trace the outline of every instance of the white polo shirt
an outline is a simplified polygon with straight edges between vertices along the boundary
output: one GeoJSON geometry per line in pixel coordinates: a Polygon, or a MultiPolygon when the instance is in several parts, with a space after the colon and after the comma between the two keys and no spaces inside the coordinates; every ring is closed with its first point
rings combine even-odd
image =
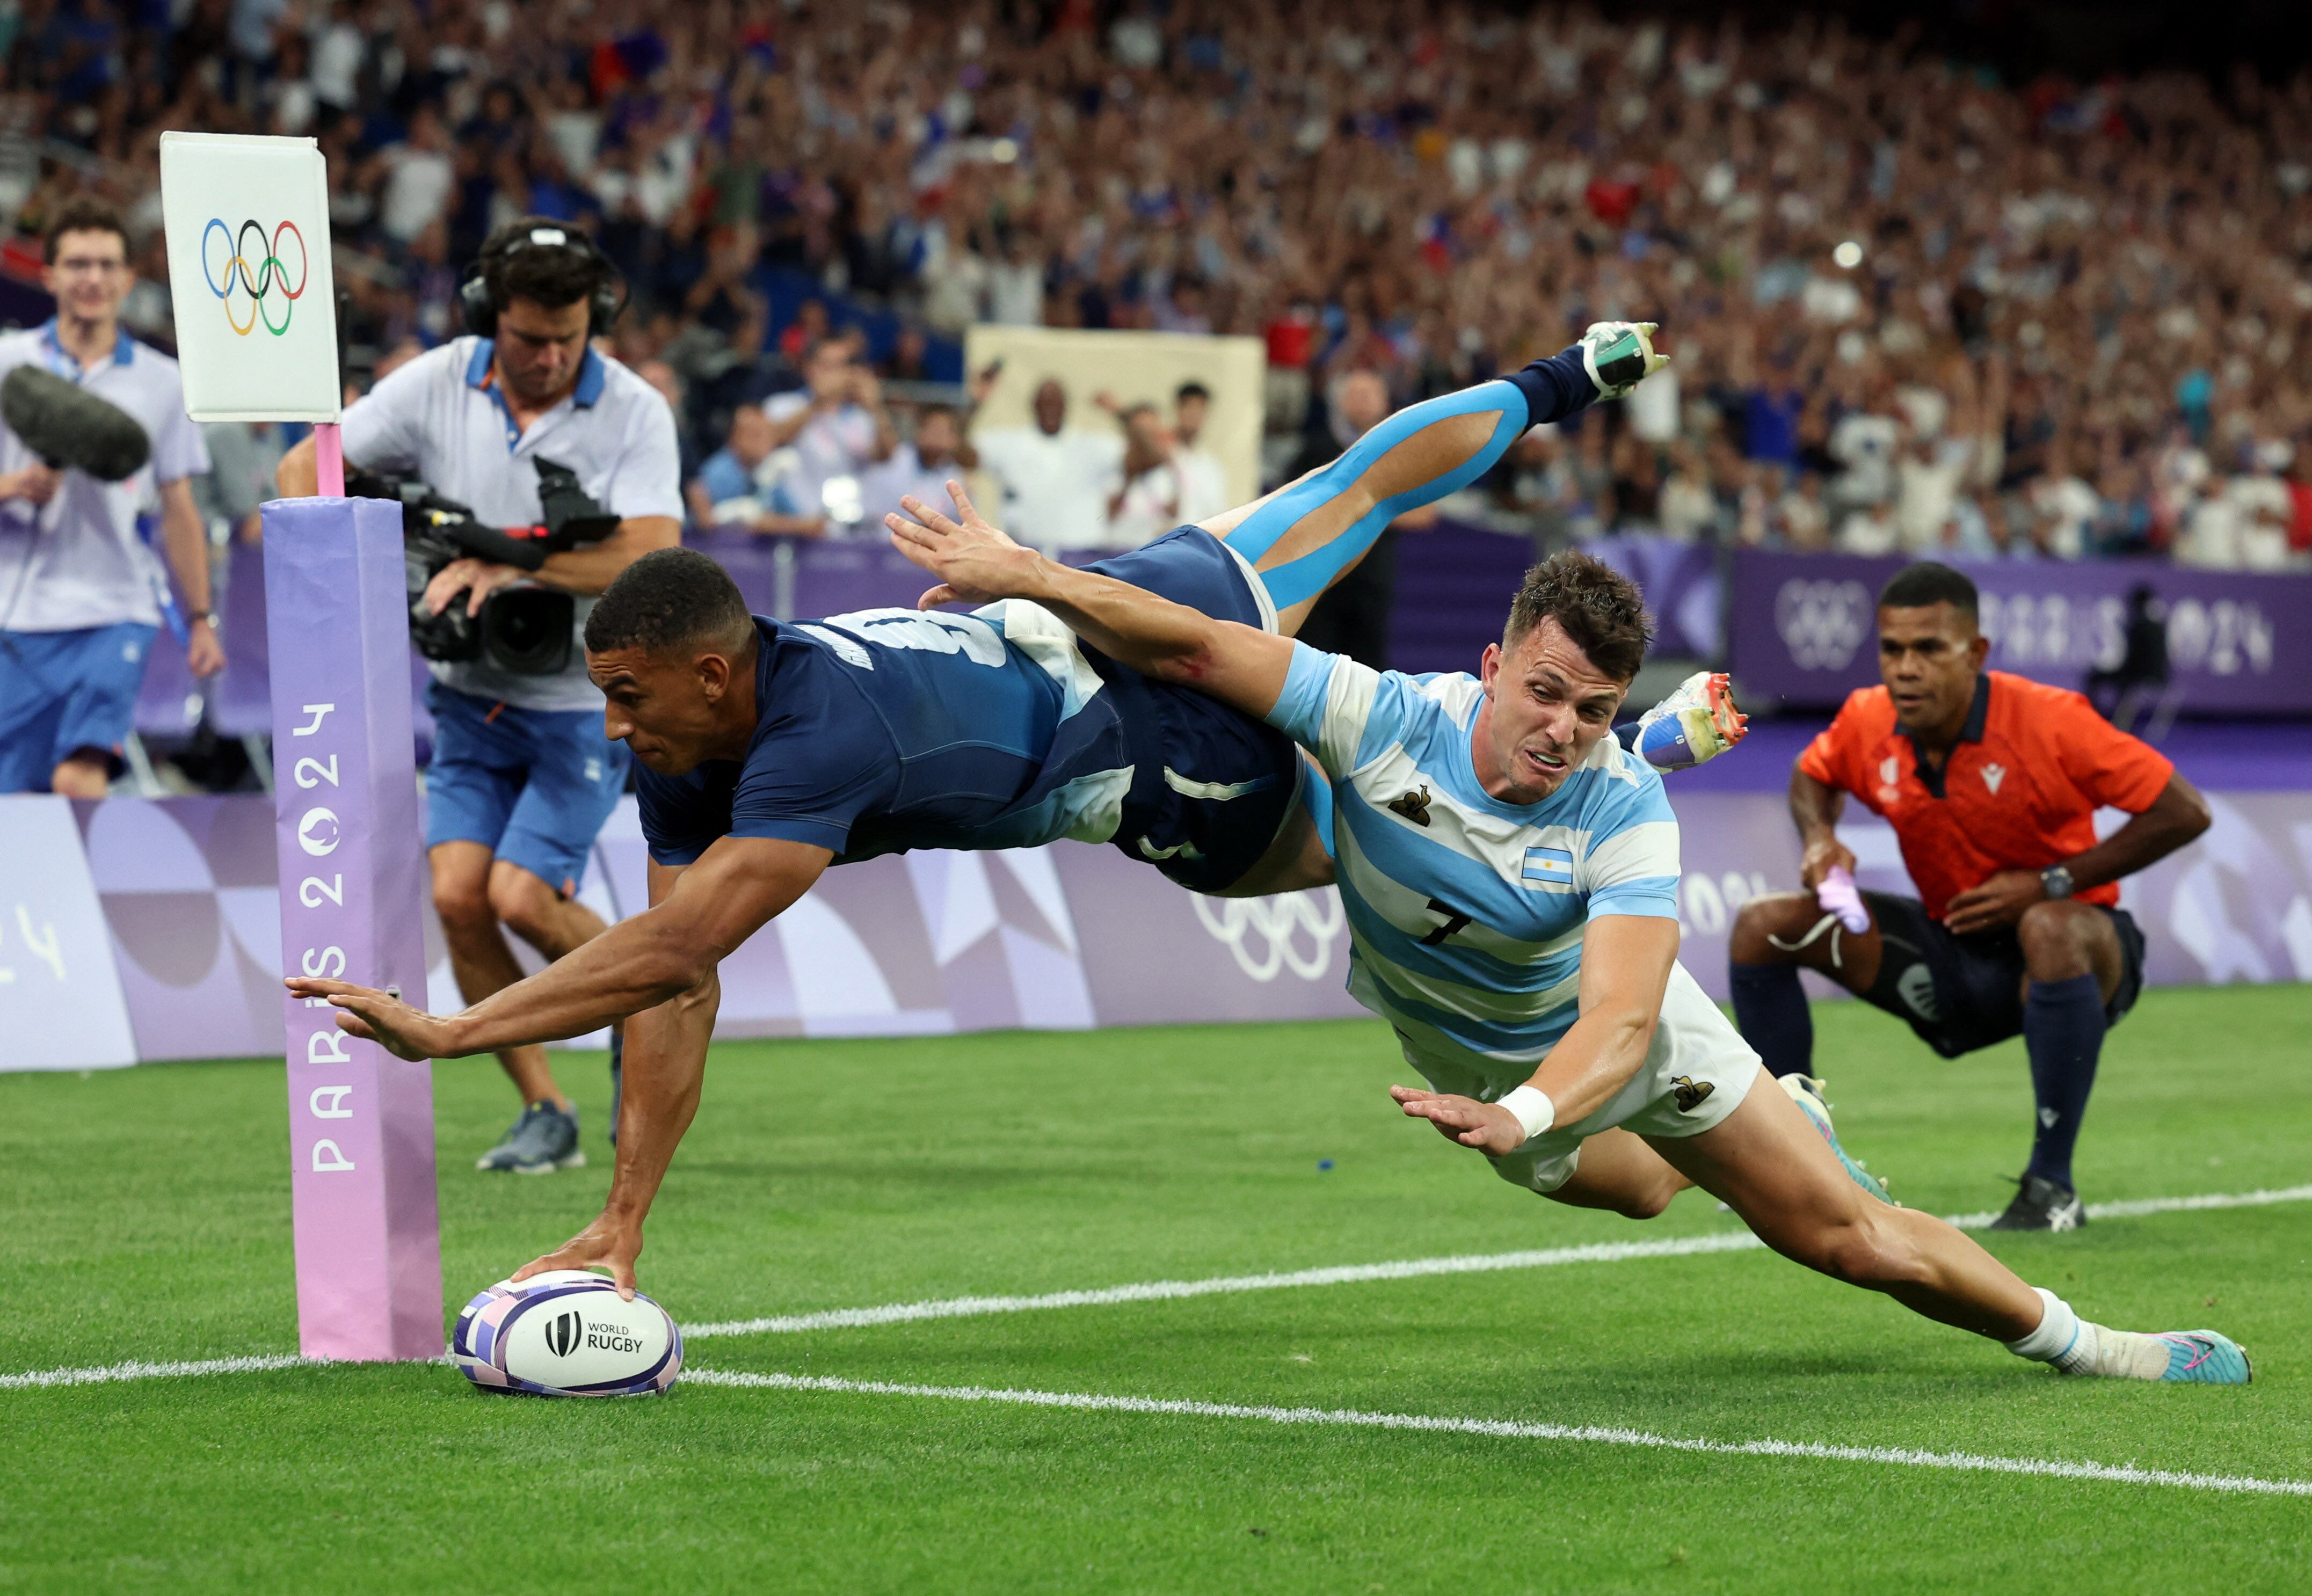
{"type": "MultiPolygon", "coordinates": [[[[798,462],[788,489],[804,514],[819,514],[825,509],[825,487],[829,479],[846,476],[861,479],[877,465],[873,456],[880,435],[873,414],[857,404],[848,404],[811,416],[789,442],[798,462]]],[[[783,422],[812,406],[812,396],[805,389],[772,396],[763,405],[765,414],[773,423],[783,422]]]]}
{"type": "MultiPolygon", "coordinates": [[[[41,327],[0,336],[0,376],[22,364],[37,364],[80,384],[136,418],[152,441],[152,462],[121,483],[105,484],[78,470],[66,470],[57,492],[44,507],[16,500],[0,505],[0,631],[53,632],[94,628],[131,622],[157,626],[162,618],[154,591],[160,568],[136,531],[139,513],[157,505],[157,485],[209,471],[210,462],[199,429],[186,416],[177,362],[121,332],[110,354],[85,370],[57,343],[54,321],[41,327]]],[[[15,433],[0,426],[0,471],[14,472],[38,461],[15,433]]]]}
{"type": "Polygon", "coordinates": [[[1228,489],[1225,470],[1218,458],[1208,450],[1188,445],[1176,449],[1169,463],[1179,484],[1178,523],[1196,523],[1217,516],[1233,506],[1228,489]]]}
{"type": "Polygon", "coordinates": [[[1119,432],[1092,432],[1066,429],[1055,435],[1031,425],[992,430],[973,436],[981,464],[1002,485],[1003,501],[999,524],[1019,542],[1048,553],[1107,545],[1109,501],[1121,486],[1125,441],[1119,432]]]}
{"type": "MultiPolygon", "coordinates": [[[[391,372],[344,414],[342,439],[346,461],[363,468],[414,475],[447,498],[469,505],[486,526],[536,525],[541,515],[535,461],[541,458],[570,467],[591,495],[623,520],[645,516],[683,517],[675,420],[664,398],[627,367],[589,348],[574,393],[521,432],[491,376],[492,341],[466,336],[429,352],[391,372]]],[[[603,701],[583,670],[582,639],[574,639],[572,663],[554,676],[509,675],[483,661],[433,664],[435,679],[471,696],[539,710],[600,710],[603,701]]],[[[580,630],[595,600],[580,597],[574,624],[580,630]]]]}

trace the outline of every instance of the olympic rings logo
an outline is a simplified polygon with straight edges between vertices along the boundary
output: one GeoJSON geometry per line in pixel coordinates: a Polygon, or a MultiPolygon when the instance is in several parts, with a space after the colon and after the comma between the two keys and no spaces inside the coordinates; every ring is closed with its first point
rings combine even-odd
{"type": "Polygon", "coordinates": [[[294,302],[304,292],[311,262],[302,233],[292,222],[283,220],[268,237],[261,222],[247,219],[235,230],[214,217],[205,229],[201,245],[204,280],[222,301],[228,324],[238,336],[248,336],[261,323],[276,337],[285,335],[290,326],[294,302]],[[221,271],[212,270],[207,241],[213,233],[224,239],[230,250],[221,271]],[[285,239],[295,240],[299,259],[294,288],[291,287],[282,249],[285,239]],[[282,320],[276,326],[269,311],[276,288],[282,297],[282,320]],[[235,316],[236,293],[247,295],[248,311],[245,324],[235,316]],[[254,251],[249,241],[254,233],[254,251]]]}
{"type": "Polygon", "coordinates": [[[1214,899],[1194,894],[1191,900],[1197,917],[1210,935],[1228,946],[1241,972],[1257,982],[1273,982],[1284,967],[1304,981],[1322,979],[1330,964],[1334,941],[1344,925],[1344,911],[1336,893],[1319,889],[1248,898],[1214,899]],[[1248,935],[1263,944],[1258,952],[1246,946],[1248,935]],[[1299,940],[1304,935],[1309,945],[1304,953],[1299,940]]]}

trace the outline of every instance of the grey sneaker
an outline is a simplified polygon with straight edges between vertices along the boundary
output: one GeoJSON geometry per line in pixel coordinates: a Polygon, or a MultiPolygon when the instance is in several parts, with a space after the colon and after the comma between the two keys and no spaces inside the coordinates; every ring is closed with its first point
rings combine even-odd
{"type": "Polygon", "coordinates": [[[579,1129],[576,1110],[562,1111],[547,1101],[530,1104],[497,1145],[477,1159],[476,1169],[535,1174],[585,1165],[586,1156],[579,1143],[579,1129]]]}

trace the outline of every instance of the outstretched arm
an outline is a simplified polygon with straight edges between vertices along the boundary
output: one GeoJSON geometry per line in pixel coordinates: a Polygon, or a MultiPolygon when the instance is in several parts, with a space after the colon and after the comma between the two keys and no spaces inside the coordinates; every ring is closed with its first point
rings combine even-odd
{"type": "Polygon", "coordinates": [[[886,524],[901,553],[941,580],[919,599],[920,608],[947,602],[1023,598],[1047,608],[1094,648],[1147,676],[1191,686],[1250,715],[1264,716],[1274,708],[1284,685],[1294,646],[1290,640],[1253,627],[1218,620],[1112,578],[1065,566],[1017,544],[979,515],[959,481],[946,484],[957,509],[952,518],[910,496],[901,501],[906,514],[887,514],[886,524]]]}
{"type": "MultiPolygon", "coordinates": [[[[550,1269],[608,1269],[622,1294],[630,1296],[635,1286],[635,1263],[643,1246],[643,1225],[679,1144],[696,1113],[719,998],[719,976],[711,971],[705,980],[653,1007],[628,1017],[625,1033],[624,1089],[616,1136],[616,1163],[611,1188],[600,1215],[565,1245],[514,1271],[517,1282],[550,1269]]],[[[648,874],[653,908],[670,899],[687,868],[652,863],[648,874]]]]}
{"type": "MultiPolygon", "coordinates": [[[[1607,914],[1591,920],[1586,929],[1580,978],[1579,1018],[1545,1059],[1527,1086],[1546,1097],[1554,1112],[1531,1135],[1555,1125],[1574,1125],[1604,1107],[1635,1075],[1647,1058],[1680,938],[1677,920],[1647,915],[1607,914]]],[[[1407,1116],[1426,1118],[1447,1138],[1498,1157],[1514,1151],[1529,1138],[1528,1126],[1513,1106],[1396,1086],[1390,1093],[1407,1116]]]]}
{"type": "Polygon", "coordinates": [[[452,1016],[434,1017],[383,992],[344,981],[296,977],[286,983],[300,997],[325,999],[340,1009],[339,1027],[410,1060],[460,1056],[580,1035],[676,999],[710,981],[720,960],[805,893],[833,859],[830,850],[782,840],[722,837],[680,873],[661,903],[619,923],[543,970],[452,1016]]]}

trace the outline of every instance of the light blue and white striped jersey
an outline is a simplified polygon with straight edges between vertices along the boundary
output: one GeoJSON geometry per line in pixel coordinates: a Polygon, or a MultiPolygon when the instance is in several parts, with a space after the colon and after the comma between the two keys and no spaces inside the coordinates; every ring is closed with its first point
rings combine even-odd
{"type": "Polygon", "coordinates": [[[1596,915],[1677,916],[1678,831],[1658,772],[1606,736],[1548,799],[1526,807],[1486,795],[1473,769],[1470,730],[1484,697],[1480,682],[1464,674],[1406,676],[1296,644],[1286,686],[1267,719],[1315,755],[1332,782],[1337,881],[1353,939],[1349,990],[1429,1055],[1450,1046],[1474,1075],[1503,1088],[1522,1079],[1575,1021],[1584,927],[1596,915]]]}

